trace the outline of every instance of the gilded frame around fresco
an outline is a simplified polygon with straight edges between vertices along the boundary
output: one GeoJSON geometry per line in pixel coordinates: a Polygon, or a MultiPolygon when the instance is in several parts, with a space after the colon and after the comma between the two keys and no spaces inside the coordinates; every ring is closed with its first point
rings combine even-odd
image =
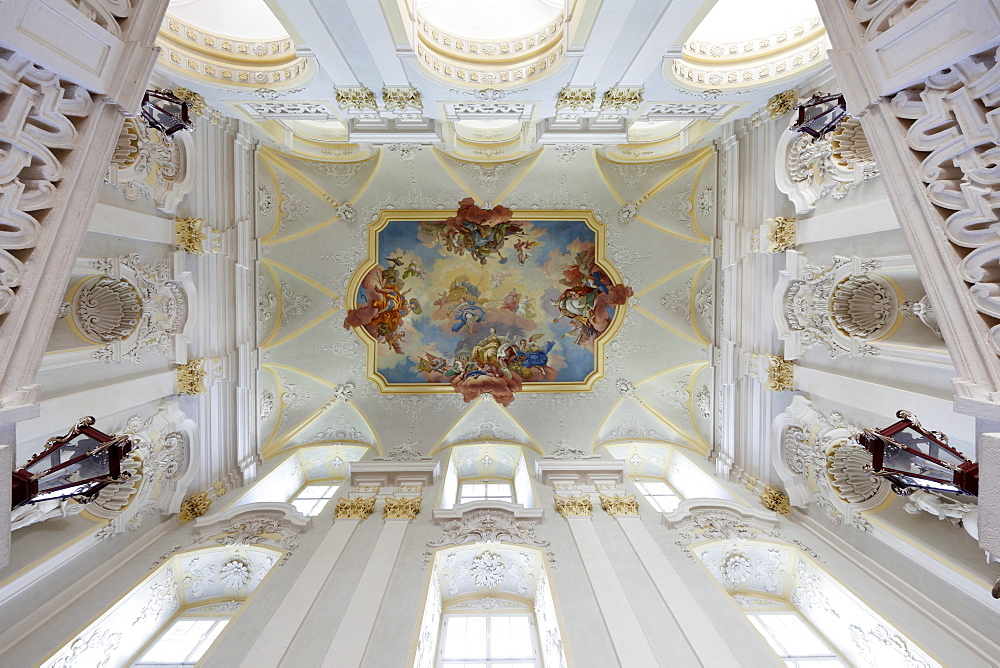
{"type": "MultiPolygon", "coordinates": [[[[345,300],[345,310],[357,307],[356,298],[363,278],[370,270],[378,265],[378,233],[393,221],[439,221],[448,218],[452,213],[444,209],[419,210],[413,209],[382,209],[378,219],[368,225],[367,258],[354,272],[348,284],[345,300]]],[[[615,283],[623,283],[623,278],[606,257],[606,227],[596,219],[591,209],[567,209],[563,210],[547,209],[529,209],[523,215],[515,210],[514,220],[581,220],[595,233],[595,261],[615,283]]],[[[625,319],[628,303],[618,306],[611,326],[596,340],[594,353],[595,361],[594,369],[583,382],[525,382],[522,392],[574,392],[591,391],[595,383],[605,376],[604,348],[617,333],[625,319]]],[[[352,327],[355,333],[366,346],[366,377],[384,394],[451,394],[456,391],[450,385],[425,383],[388,383],[376,369],[376,353],[379,342],[374,339],[361,327],[352,327]]]]}

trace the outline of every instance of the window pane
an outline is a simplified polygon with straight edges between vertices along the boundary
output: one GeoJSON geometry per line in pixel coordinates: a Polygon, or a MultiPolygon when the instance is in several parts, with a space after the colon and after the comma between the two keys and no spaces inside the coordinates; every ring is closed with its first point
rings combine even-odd
{"type": "Polygon", "coordinates": [[[306,516],[316,516],[321,512],[329,500],[337,491],[339,485],[309,485],[302,490],[291,502],[299,512],[306,516]]]}
{"type": "Polygon", "coordinates": [[[486,616],[450,616],[446,621],[446,631],[442,655],[443,659],[485,659],[487,655],[487,638],[486,634],[487,620],[486,616]]]}
{"type": "Polygon", "coordinates": [[[496,500],[513,501],[513,493],[510,483],[502,482],[504,483],[462,483],[459,496],[459,502],[461,503],[478,500],[496,500]]]}
{"type": "Polygon", "coordinates": [[[756,628],[762,633],[778,654],[784,658],[806,657],[811,658],[836,657],[834,653],[814,631],[806,625],[796,613],[780,613],[778,614],[754,614],[748,616],[756,628]]]}
{"type": "Polygon", "coordinates": [[[225,626],[226,620],[198,619],[178,619],[167,630],[146,652],[137,663],[192,663],[198,661],[225,626]]]}
{"type": "Polygon", "coordinates": [[[490,658],[514,659],[533,658],[534,654],[531,636],[531,628],[528,618],[521,616],[495,616],[490,618],[490,658]]]}

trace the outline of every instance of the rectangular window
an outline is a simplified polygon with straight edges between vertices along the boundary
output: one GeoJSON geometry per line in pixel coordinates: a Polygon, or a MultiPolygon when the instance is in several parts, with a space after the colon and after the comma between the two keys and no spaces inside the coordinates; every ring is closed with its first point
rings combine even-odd
{"type": "Polygon", "coordinates": [[[299,512],[306,516],[315,516],[319,514],[334,495],[340,485],[334,484],[312,484],[306,486],[291,502],[299,512]]]}
{"type": "Polygon", "coordinates": [[[502,668],[540,665],[538,661],[533,617],[529,614],[509,615],[462,615],[448,614],[443,617],[439,665],[448,668],[502,668]]]}
{"type": "Polygon", "coordinates": [[[134,665],[141,666],[155,666],[159,665],[182,666],[193,665],[198,662],[225,627],[229,620],[197,618],[177,618],[167,629],[146,651],[134,665]]]}
{"type": "Polygon", "coordinates": [[[460,487],[458,503],[463,503],[480,500],[493,501],[502,501],[513,502],[514,498],[511,484],[507,482],[482,482],[478,483],[462,483],[460,487]]]}
{"type": "Polygon", "coordinates": [[[747,615],[750,621],[766,640],[774,651],[785,661],[785,665],[794,668],[832,667],[845,665],[825,641],[795,612],[783,612],[781,613],[752,613],[747,615]]]}
{"type": "Polygon", "coordinates": [[[682,499],[667,483],[660,481],[647,481],[635,481],[634,483],[638,490],[649,502],[655,508],[660,512],[670,512],[676,509],[679,505],[682,499]]]}

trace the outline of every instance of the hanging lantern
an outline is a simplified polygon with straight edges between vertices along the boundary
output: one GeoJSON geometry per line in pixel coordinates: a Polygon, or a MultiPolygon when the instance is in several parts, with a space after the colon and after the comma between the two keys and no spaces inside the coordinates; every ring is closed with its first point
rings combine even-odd
{"type": "Polygon", "coordinates": [[[182,130],[194,130],[189,114],[189,104],[168,90],[161,91],[147,90],[143,98],[141,108],[141,114],[148,123],[168,136],[182,130]]]}
{"type": "Polygon", "coordinates": [[[798,113],[797,118],[791,129],[794,131],[808,134],[815,140],[833,131],[847,115],[845,98],[842,94],[826,95],[817,91],[811,98],[797,107],[798,113]]]}
{"type": "Polygon", "coordinates": [[[858,443],[867,449],[872,456],[872,464],[865,467],[869,474],[886,478],[890,481],[894,492],[904,497],[919,489],[978,496],[978,463],[971,461],[960,452],[948,445],[947,437],[941,432],[925,430],[909,411],[901,410],[896,413],[900,421],[880,430],[865,430],[856,437],[858,443]]]}
{"type": "Polygon", "coordinates": [[[44,501],[71,498],[80,503],[92,502],[104,486],[127,479],[131,474],[121,469],[121,462],[132,449],[132,442],[127,435],[110,435],[93,428],[94,417],[84,417],[65,435],[48,439],[44,450],[30,459],[25,466],[12,472],[12,494],[11,507],[44,501]]]}

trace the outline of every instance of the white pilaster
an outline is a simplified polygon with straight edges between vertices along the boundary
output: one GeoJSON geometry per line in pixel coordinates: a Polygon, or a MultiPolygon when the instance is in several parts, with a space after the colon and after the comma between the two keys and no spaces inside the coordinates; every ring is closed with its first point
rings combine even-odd
{"type": "Polygon", "coordinates": [[[370,639],[370,635],[381,606],[383,598],[410,520],[406,519],[386,519],[370,557],[322,664],[323,668],[336,668],[344,666],[360,666],[370,639]]]}
{"type": "Polygon", "coordinates": [[[567,522],[572,533],[619,660],[621,666],[654,666],[659,664],[640,625],[639,621],[594,527],[591,517],[568,517],[567,522]]]}
{"type": "Polygon", "coordinates": [[[312,608],[318,595],[325,585],[355,529],[361,520],[357,519],[338,519],[334,523],[305,567],[275,611],[264,631],[256,640],[242,664],[241,668],[256,668],[260,666],[276,666],[280,665],[297,632],[312,608]]]}
{"type": "Polygon", "coordinates": [[[725,640],[672,565],[660,549],[640,517],[617,515],[616,519],[646,570],[653,583],[700,662],[708,668],[735,666],[740,662],[727,645],[725,640]]]}

